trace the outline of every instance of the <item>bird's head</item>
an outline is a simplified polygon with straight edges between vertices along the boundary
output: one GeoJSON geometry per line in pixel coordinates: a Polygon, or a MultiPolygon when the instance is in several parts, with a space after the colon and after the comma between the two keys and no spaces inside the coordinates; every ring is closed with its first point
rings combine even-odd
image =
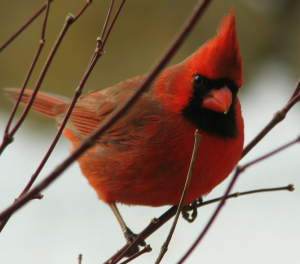
{"type": "Polygon", "coordinates": [[[235,137],[237,130],[235,119],[236,113],[236,105],[238,100],[236,95],[243,81],[242,76],[242,66],[237,39],[234,12],[233,7],[229,14],[223,17],[217,29],[217,34],[203,45],[194,53],[184,61],[165,70],[158,78],[155,86],[158,90],[157,97],[161,97],[165,106],[171,110],[181,114],[198,128],[224,138],[230,138],[235,137]],[[164,99],[169,97],[169,101],[164,99]]]}
{"type": "Polygon", "coordinates": [[[226,113],[228,112],[232,101],[232,95],[236,94],[243,81],[242,76],[242,68],[241,57],[239,51],[239,46],[237,41],[235,20],[233,7],[228,16],[224,16],[217,29],[217,34],[215,37],[208,41],[186,60],[183,63],[188,70],[189,68],[189,75],[193,75],[193,90],[198,93],[202,93],[203,98],[202,107],[210,109],[217,112],[226,113]]]}

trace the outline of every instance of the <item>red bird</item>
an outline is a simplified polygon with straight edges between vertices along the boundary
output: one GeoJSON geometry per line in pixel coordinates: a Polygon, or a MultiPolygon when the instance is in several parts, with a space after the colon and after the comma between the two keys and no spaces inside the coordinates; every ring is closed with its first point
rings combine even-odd
{"type": "MultiPolygon", "coordinates": [[[[114,203],[133,205],[161,206],[178,204],[182,193],[188,170],[193,149],[195,128],[202,136],[193,170],[193,174],[185,201],[188,204],[208,193],[228,176],[240,159],[244,138],[243,118],[237,93],[242,83],[242,66],[236,34],[234,13],[233,8],[229,15],[224,17],[217,30],[217,35],[206,43],[197,51],[184,61],[162,71],[134,105],[111,127],[98,139],[96,144],[88,150],[77,160],[82,172],[101,200],[115,208],[114,203]]],[[[140,87],[147,75],[142,75],[105,89],[97,89],[80,97],[63,132],[66,139],[70,141],[74,150],[88,134],[94,131],[102,121],[140,87]]],[[[70,100],[57,96],[44,93],[38,93],[33,105],[32,109],[42,114],[56,119],[59,127],[69,106],[70,100]]],[[[22,100],[23,104],[28,101],[33,92],[26,90],[22,100]]],[[[17,98],[20,89],[9,89],[11,98],[17,98]]]]}

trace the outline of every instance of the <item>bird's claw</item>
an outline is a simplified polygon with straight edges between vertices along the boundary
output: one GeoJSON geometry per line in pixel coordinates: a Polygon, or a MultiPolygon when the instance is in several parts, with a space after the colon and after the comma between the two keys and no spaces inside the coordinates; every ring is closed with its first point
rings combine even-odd
{"type": "MultiPolygon", "coordinates": [[[[144,247],[146,246],[146,242],[142,239],[140,239],[137,244],[131,247],[125,256],[128,257],[129,257],[140,251],[139,245],[140,246],[144,247]]],[[[124,235],[126,240],[128,245],[129,245],[136,239],[137,235],[134,233],[127,227],[124,231],[123,229],[124,235]]]]}
{"type": "Polygon", "coordinates": [[[182,216],[187,222],[191,223],[196,219],[198,214],[197,209],[198,207],[203,201],[202,197],[200,197],[192,203],[183,207],[182,210],[182,216]],[[189,212],[190,211],[191,211],[192,210],[191,216],[189,212]]]}

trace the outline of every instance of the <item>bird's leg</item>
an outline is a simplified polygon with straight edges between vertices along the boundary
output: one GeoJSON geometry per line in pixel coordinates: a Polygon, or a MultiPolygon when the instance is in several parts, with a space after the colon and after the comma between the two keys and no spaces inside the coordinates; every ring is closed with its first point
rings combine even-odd
{"type": "MultiPolygon", "coordinates": [[[[110,203],[109,205],[111,209],[116,217],[120,225],[125,237],[127,244],[131,244],[133,241],[137,236],[137,235],[132,232],[127,226],[124,221],[115,203],[110,203]]],[[[146,242],[144,240],[140,240],[136,246],[132,247],[128,253],[127,253],[126,257],[129,257],[138,252],[139,252],[139,246],[146,246],[146,242]]]]}
{"type": "Polygon", "coordinates": [[[187,221],[190,223],[191,223],[196,219],[198,214],[197,209],[198,207],[203,201],[202,197],[200,197],[192,203],[183,207],[182,212],[182,217],[187,221]],[[187,211],[191,211],[192,209],[192,213],[190,218],[190,213],[187,211]]]}

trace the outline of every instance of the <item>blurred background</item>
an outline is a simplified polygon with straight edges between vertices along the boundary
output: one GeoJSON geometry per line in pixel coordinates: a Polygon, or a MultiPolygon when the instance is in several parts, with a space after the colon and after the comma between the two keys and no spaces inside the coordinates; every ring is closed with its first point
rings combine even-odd
{"type": "MultiPolygon", "coordinates": [[[[215,34],[215,30],[221,18],[234,5],[238,38],[244,69],[244,83],[239,93],[245,124],[246,145],[271,118],[276,111],[283,107],[290,97],[299,76],[300,68],[300,2],[296,0],[236,0],[226,1],[214,0],[183,45],[171,61],[170,65],[182,61],[215,34]]],[[[263,188],[284,186],[293,183],[296,189],[293,193],[281,192],[253,195],[228,201],[212,228],[203,241],[185,263],[298,263],[300,259],[300,199],[299,146],[297,145],[247,170],[237,182],[234,191],[242,191],[263,188]]],[[[81,175],[78,165],[74,164],[42,194],[46,195],[42,201],[32,201],[13,216],[1,234],[0,245],[0,263],[12,264],[19,263],[77,263],[78,254],[83,253],[83,264],[102,263],[125,244],[121,231],[108,206],[97,200],[96,195],[81,175]]],[[[132,0],[126,2],[105,48],[106,53],[99,61],[84,87],[84,91],[111,86],[123,80],[148,72],[170,43],[197,1],[148,0],[144,1],[132,0]]],[[[78,21],[71,26],[62,43],[41,86],[42,91],[71,97],[79,83],[95,48],[96,38],[100,34],[110,1],[93,1],[78,21]]],[[[16,136],[14,143],[9,146],[0,158],[0,210],[5,209],[19,195],[40,162],[56,132],[54,121],[31,112],[16,136]]],[[[0,88],[11,87],[21,87],[38,46],[43,18],[43,14],[0,54],[0,88]]],[[[27,87],[33,88],[43,65],[58,35],[68,13],[77,14],[84,4],[84,0],[62,0],[51,3],[46,32],[46,44],[27,87]]],[[[163,263],[175,263],[187,250],[199,234],[217,205],[211,205],[200,209],[198,219],[191,225],[181,219],[163,263]]],[[[286,117],[240,164],[244,164],[296,138],[300,132],[299,116],[300,108],[297,104],[286,117]]],[[[34,13],[41,7],[44,1],[12,1],[0,1],[0,45],[7,39],[34,13]]],[[[133,231],[140,232],[152,218],[161,215],[168,207],[155,208],[121,206],[120,211],[133,231]]],[[[170,227],[170,223],[146,240],[153,248],[153,252],[140,257],[135,263],[154,263],[170,227]]],[[[68,155],[69,143],[62,138],[38,180],[42,179],[60,162],[68,155]]],[[[13,105],[5,99],[4,92],[0,89],[0,132],[4,129],[13,105]]],[[[228,179],[208,195],[205,200],[221,196],[228,184],[228,179]]]]}

